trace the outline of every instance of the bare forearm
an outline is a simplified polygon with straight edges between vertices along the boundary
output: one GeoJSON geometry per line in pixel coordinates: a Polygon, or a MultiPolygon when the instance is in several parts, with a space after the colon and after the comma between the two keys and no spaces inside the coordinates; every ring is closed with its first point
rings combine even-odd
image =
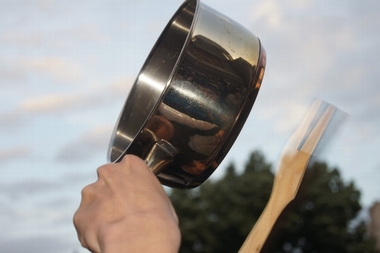
{"type": "MultiPolygon", "coordinates": [[[[139,229],[135,230],[131,224],[125,224],[125,226],[129,226],[128,232],[122,232],[126,229],[112,228],[108,231],[103,231],[109,235],[102,236],[103,239],[100,244],[101,249],[101,253],[126,253],[124,252],[133,253],[147,252],[164,253],[177,253],[180,245],[180,233],[177,224],[172,221],[163,221],[144,222],[143,224],[139,224],[139,229]],[[122,231],[120,233],[116,231],[122,231]]],[[[123,225],[120,222],[117,226],[123,225]]]]}

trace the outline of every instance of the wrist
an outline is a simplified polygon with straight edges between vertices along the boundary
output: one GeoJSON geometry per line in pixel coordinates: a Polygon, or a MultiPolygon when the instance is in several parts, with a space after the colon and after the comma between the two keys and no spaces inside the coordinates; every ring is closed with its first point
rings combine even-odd
{"type": "Polygon", "coordinates": [[[101,253],[137,253],[144,252],[167,253],[177,253],[180,245],[180,231],[176,222],[172,219],[164,219],[157,217],[156,218],[148,217],[145,219],[136,217],[124,222],[117,221],[102,229],[102,234],[99,236],[101,253]]]}

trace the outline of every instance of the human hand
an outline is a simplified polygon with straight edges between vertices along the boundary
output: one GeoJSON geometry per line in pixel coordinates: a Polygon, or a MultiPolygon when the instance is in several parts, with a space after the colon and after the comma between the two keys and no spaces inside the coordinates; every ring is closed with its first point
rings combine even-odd
{"type": "Polygon", "coordinates": [[[94,183],[87,186],[82,190],[82,201],[74,216],[74,224],[77,231],[79,240],[84,247],[95,253],[148,252],[164,253],[178,252],[180,241],[180,234],[178,226],[178,219],[170,201],[160,183],[142,159],[132,155],[126,155],[120,163],[104,165],[98,168],[98,180],[94,183]]]}

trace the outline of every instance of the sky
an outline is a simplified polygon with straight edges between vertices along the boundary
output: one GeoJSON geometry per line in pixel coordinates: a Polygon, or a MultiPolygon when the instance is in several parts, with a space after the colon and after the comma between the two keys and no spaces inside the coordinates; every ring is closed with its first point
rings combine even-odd
{"type": "MultiPolygon", "coordinates": [[[[107,147],[116,120],[135,78],[162,30],[182,2],[178,0],[155,1],[103,0],[64,1],[44,0],[0,0],[0,170],[2,178],[0,182],[0,252],[79,253],[86,252],[79,244],[72,222],[72,217],[80,202],[80,191],[86,185],[96,180],[96,169],[106,162],[107,147]]],[[[267,68],[262,86],[252,111],[239,137],[221,165],[210,179],[219,177],[227,165],[233,162],[238,168],[243,167],[250,153],[255,150],[262,151],[267,160],[275,164],[283,146],[316,97],[336,106],[349,116],[333,135],[318,156],[332,167],[338,167],[345,182],[353,181],[362,194],[361,203],[365,209],[380,199],[380,156],[380,87],[378,82],[380,65],[380,6],[376,0],[338,0],[334,1],[296,0],[204,0],[202,2],[230,17],[259,37],[267,53],[267,68]]]]}

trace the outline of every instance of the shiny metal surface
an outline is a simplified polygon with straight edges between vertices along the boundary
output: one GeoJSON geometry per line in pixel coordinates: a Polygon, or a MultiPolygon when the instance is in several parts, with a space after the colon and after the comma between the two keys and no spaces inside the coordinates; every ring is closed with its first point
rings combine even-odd
{"type": "Polygon", "coordinates": [[[109,162],[119,162],[126,153],[138,155],[150,164],[155,164],[155,172],[162,184],[178,188],[192,188],[198,186],[208,178],[221,162],[237,137],[254,103],[263,79],[266,57],[265,52],[258,38],[234,21],[197,0],[188,0],[183,3],[166,27],[153,48],[138,76],[120,115],[111,138],[108,154],[109,162]]]}

